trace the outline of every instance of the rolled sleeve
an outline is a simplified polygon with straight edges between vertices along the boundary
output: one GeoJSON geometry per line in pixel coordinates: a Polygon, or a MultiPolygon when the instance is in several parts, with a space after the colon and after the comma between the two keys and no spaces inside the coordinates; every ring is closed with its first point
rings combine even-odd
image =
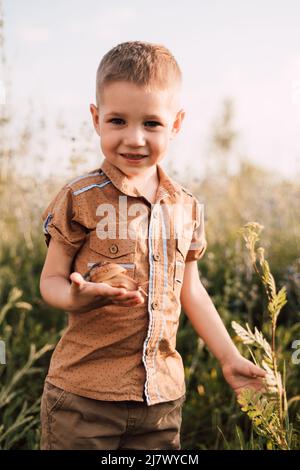
{"type": "Polygon", "coordinates": [[[71,188],[67,187],[64,187],[51,202],[42,214],[43,228],[46,245],[49,246],[51,237],[63,244],[66,252],[71,255],[75,255],[84,242],[86,235],[86,228],[80,224],[78,220],[78,209],[71,188]]]}
{"type": "Polygon", "coordinates": [[[199,203],[196,199],[194,199],[195,207],[195,212],[196,216],[195,225],[191,242],[186,258],[186,261],[198,260],[202,258],[205,252],[207,247],[207,243],[205,234],[204,213],[204,205],[199,203]]]}

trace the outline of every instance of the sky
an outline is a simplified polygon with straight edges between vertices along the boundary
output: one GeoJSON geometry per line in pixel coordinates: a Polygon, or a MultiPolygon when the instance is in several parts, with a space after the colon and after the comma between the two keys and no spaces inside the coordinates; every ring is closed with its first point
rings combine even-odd
{"type": "MultiPolygon", "coordinates": [[[[141,40],[163,44],[171,50],[180,65],[183,75],[182,105],[186,112],[182,130],[170,147],[169,157],[178,171],[187,167],[201,176],[210,158],[209,141],[213,123],[220,114],[223,100],[229,98],[234,102],[234,126],[240,134],[235,153],[245,155],[254,162],[291,177],[300,176],[300,141],[299,136],[300,114],[300,2],[296,0],[193,0],[153,1],[133,0],[108,2],[99,0],[2,0],[4,13],[5,53],[8,67],[0,80],[9,80],[11,84],[6,99],[12,110],[15,129],[21,128],[26,120],[43,116],[50,125],[44,138],[45,154],[39,170],[32,153],[24,157],[24,164],[32,171],[44,171],[54,174],[61,172],[69,155],[69,140],[60,138],[54,124],[58,117],[65,122],[71,134],[75,135],[83,122],[88,123],[95,162],[101,160],[97,135],[92,132],[92,123],[88,105],[95,100],[95,74],[102,56],[118,43],[131,40],[141,40]]],[[[40,131],[36,128],[32,141],[40,142],[40,131]]],[[[89,161],[88,168],[95,168],[94,161],[89,161]]]]}

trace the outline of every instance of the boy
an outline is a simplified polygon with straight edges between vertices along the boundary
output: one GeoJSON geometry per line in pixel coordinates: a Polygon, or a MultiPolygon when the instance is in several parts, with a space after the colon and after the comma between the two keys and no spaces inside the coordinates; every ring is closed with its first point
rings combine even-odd
{"type": "Polygon", "coordinates": [[[90,106],[95,129],[100,138],[102,151],[105,157],[101,167],[65,185],[42,215],[48,251],[40,282],[41,295],[48,304],[68,311],[69,323],[53,354],[43,393],[41,412],[42,432],[41,449],[180,449],[181,408],[185,398],[184,371],[181,358],[175,347],[181,304],[196,331],[204,340],[214,355],[220,360],[225,378],[236,392],[247,386],[261,388],[264,371],[241,356],[233,344],[198,275],[197,262],[204,254],[206,248],[203,211],[194,196],[168,177],[159,164],[167,152],[170,140],[179,132],[184,115],[179,103],[181,72],[172,54],[164,46],[136,41],[119,44],[103,57],[97,72],[96,104],[90,106]],[[94,264],[104,261],[120,264],[127,269],[128,276],[144,286],[145,295],[139,290],[132,291],[102,283],[87,282],[82,275],[94,264]],[[188,215],[185,220],[179,217],[180,207],[188,215]]]}

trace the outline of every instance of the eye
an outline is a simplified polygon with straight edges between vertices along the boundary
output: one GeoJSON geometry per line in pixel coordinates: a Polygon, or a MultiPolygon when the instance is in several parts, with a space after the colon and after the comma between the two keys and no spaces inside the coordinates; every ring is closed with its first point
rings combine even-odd
{"type": "MultiPolygon", "coordinates": [[[[146,121],[145,124],[148,128],[149,127],[154,127],[161,126],[161,124],[159,122],[155,121],[146,121]],[[149,124],[151,125],[149,126],[146,125],[149,124]]],[[[124,122],[124,120],[120,118],[113,118],[108,121],[116,125],[122,125],[124,122]]]]}
{"type": "Polygon", "coordinates": [[[108,121],[116,124],[117,124],[117,125],[121,123],[118,121],[124,121],[122,119],[118,118],[114,118],[108,121]],[[114,122],[117,121],[119,122],[114,122]]]}
{"type": "Polygon", "coordinates": [[[158,122],[154,121],[148,121],[144,124],[150,123],[155,125],[153,126],[151,125],[150,127],[154,127],[162,125],[158,122]]]}

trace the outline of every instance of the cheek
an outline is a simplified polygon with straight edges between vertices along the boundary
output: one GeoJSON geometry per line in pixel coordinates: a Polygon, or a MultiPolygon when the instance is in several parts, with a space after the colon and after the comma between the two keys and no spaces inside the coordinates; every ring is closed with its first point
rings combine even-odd
{"type": "Polygon", "coordinates": [[[163,133],[160,137],[160,147],[164,147],[164,148],[168,146],[169,142],[169,134],[167,132],[163,133]]]}
{"type": "Polygon", "coordinates": [[[157,148],[161,148],[165,147],[168,143],[169,140],[168,135],[168,134],[163,132],[161,133],[157,134],[153,137],[152,142],[152,146],[157,148]]]}
{"type": "Polygon", "coordinates": [[[109,131],[106,131],[102,133],[101,138],[102,147],[109,148],[107,147],[112,147],[117,142],[117,138],[115,134],[114,133],[109,131]]]}

